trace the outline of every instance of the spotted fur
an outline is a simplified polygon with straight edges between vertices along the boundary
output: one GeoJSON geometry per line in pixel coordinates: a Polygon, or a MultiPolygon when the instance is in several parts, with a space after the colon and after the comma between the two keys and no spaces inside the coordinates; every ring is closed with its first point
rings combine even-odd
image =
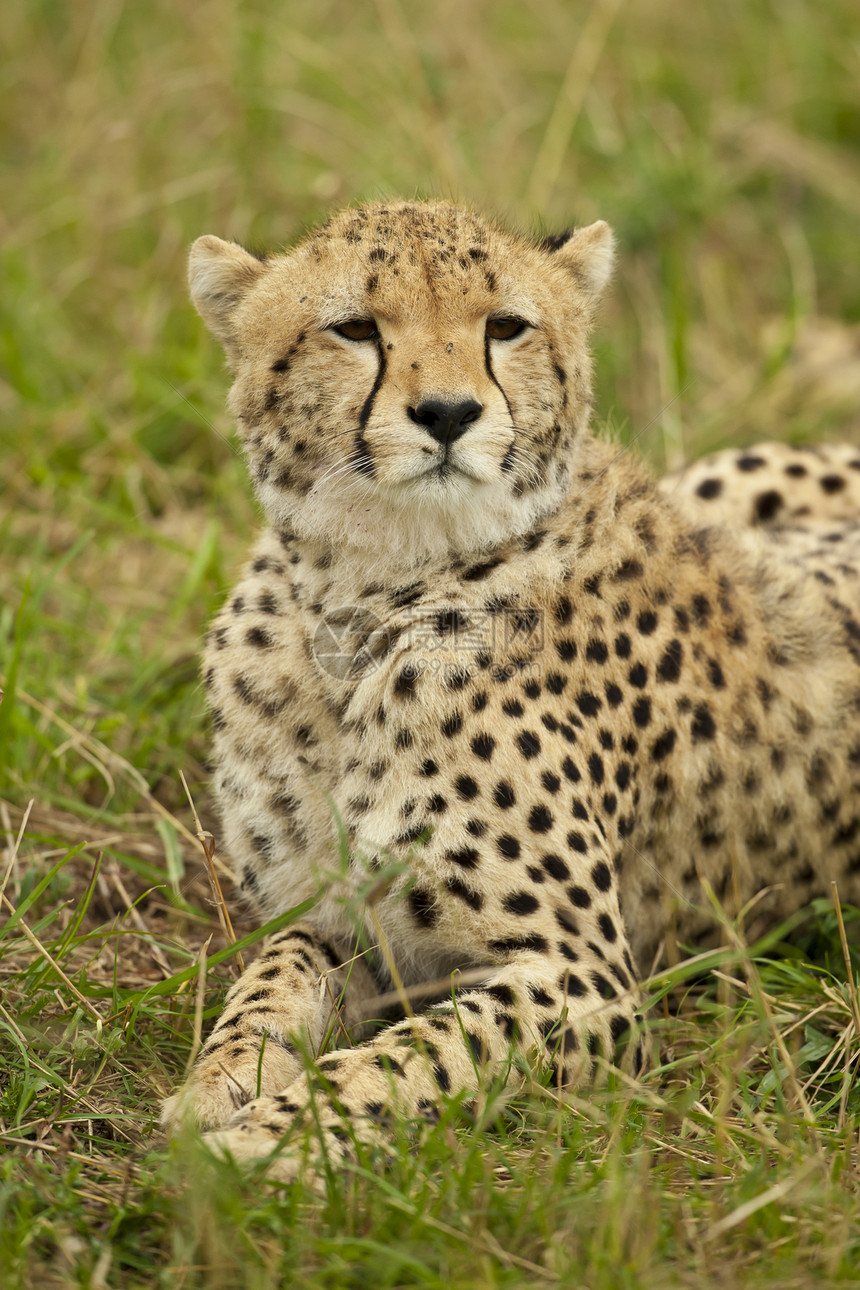
{"type": "MultiPolygon", "coordinates": [[[[612,261],[611,235],[603,223],[538,244],[445,204],[363,206],[340,214],[287,255],[260,261],[211,236],[191,251],[192,298],[225,349],[236,378],[230,397],[267,526],[238,585],[210,631],[203,667],[215,732],[215,779],[226,841],[248,899],[263,921],[315,896],[306,919],[272,939],[232,992],[184,1090],[165,1107],[168,1126],[187,1110],[237,1156],[266,1155],[313,1100],[333,1154],[343,1151],[342,1116],[372,1138],[389,1115],[432,1115],[441,1095],[472,1090],[487,1073],[516,1079],[523,1062],[545,1064],[568,1089],[592,1079],[634,1029],[637,978],[658,959],[667,936],[702,945],[715,931],[703,879],[731,911],[766,887],[751,921],[783,915],[838,880],[844,899],[860,899],[860,646],[856,461],[853,450],[757,449],[715,458],[658,488],[636,460],[588,433],[592,375],[586,336],[612,261]],[[442,1002],[324,1058],[309,1076],[302,1055],[318,1051],[339,998],[351,1037],[391,984],[391,967],[407,989],[446,979],[442,1002]]],[[[274,1168],[287,1178],[296,1165],[287,1152],[274,1168]]]]}

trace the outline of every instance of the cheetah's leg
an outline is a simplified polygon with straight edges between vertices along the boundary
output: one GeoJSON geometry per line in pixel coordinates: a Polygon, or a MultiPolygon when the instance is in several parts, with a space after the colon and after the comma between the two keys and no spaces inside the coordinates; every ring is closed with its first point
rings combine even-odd
{"type": "Polygon", "coordinates": [[[271,1094],[294,1082],[303,1068],[301,1049],[316,1053],[330,1024],[351,1028],[360,1016],[362,1001],[379,993],[376,984],[362,961],[323,940],[312,926],[302,922],[264,941],[262,953],[228,992],[223,1013],[203,1047],[183,1088],[165,1102],[161,1120],[166,1131],[173,1132],[186,1118],[203,1127],[223,1126],[238,1109],[261,1094],[271,1094]],[[334,1007],[342,995],[338,1018],[334,1007]]]}
{"type": "MultiPolygon", "coordinates": [[[[567,1089],[589,1080],[598,1051],[609,1057],[635,1018],[636,991],[608,983],[605,960],[594,959],[595,970],[585,985],[580,963],[575,974],[567,958],[519,952],[484,985],[459,993],[456,999],[395,1025],[359,1047],[330,1054],[319,1061],[319,1076],[304,1073],[278,1095],[256,1098],[237,1112],[223,1129],[207,1136],[210,1145],[241,1160],[270,1156],[293,1125],[313,1117],[323,1133],[309,1145],[312,1153],[324,1153],[335,1164],[349,1151],[343,1118],[349,1119],[359,1140],[384,1143],[384,1122],[389,1113],[406,1119],[433,1116],[441,1094],[476,1090],[486,1078],[502,1075],[511,1083],[521,1080],[518,1057],[533,1062],[540,1054],[553,1064],[553,1077],[567,1089]]],[[[298,1174],[302,1156],[288,1145],[269,1165],[271,1175],[287,1182],[298,1174]]]]}

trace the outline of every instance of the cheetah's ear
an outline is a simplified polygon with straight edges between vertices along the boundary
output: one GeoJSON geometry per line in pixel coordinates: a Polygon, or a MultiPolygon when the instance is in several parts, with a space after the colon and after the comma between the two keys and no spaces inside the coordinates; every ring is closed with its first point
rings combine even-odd
{"type": "Polygon", "coordinates": [[[226,242],[213,235],[206,235],[197,239],[192,246],[189,257],[188,274],[191,298],[201,316],[211,331],[222,343],[230,360],[236,354],[236,338],[232,317],[236,307],[264,270],[264,263],[233,242],[226,242]]]}
{"type": "Polygon", "coordinates": [[[542,249],[548,250],[555,260],[569,269],[585,294],[596,303],[610,280],[615,260],[614,237],[608,224],[604,221],[598,221],[590,225],[567,233],[546,238],[541,244],[542,249]]]}

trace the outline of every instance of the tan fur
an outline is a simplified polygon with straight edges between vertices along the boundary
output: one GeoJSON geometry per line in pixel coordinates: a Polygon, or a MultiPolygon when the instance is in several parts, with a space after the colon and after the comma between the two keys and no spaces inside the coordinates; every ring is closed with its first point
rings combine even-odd
{"type": "MultiPolygon", "coordinates": [[[[236,378],[230,398],[268,525],[237,588],[212,628],[203,664],[215,725],[216,782],[227,845],[262,921],[316,896],[307,918],[272,940],[236,987],[184,1090],[165,1107],[168,1126],[186,1111],[238,1156],[266,1155],[313,1098],[336,1155],[342,1115],[371,1137],[386,1114],[429,1115],[442,1092],[475,1089],[479,1072],[517,1071],[510,1055],[550,1063],[567,1088],[588,1080],[634,1022],[637,974],[650,968],[667,929],[691,946],[714,934],[702,878],[730,908],[768,886],[756,920],[791,910],[838,879],[845,900],[860,898],[860,695],[855,462],[850,449],[786,474],[794,449],[756,449],[757,465],[721,457],[657,488],[631,457],[588,434],[592,376],[586,336],[612,261],[612,237],[604,223],[541,246],[451,206],[404,204],[346,210],[287,255],[262,262],[211,236],[195,243],[190,268],[193,300],[225,348],[236,378]],[[324,1084],[305,1072],[342,995],[345,1025],[355,1028],[391,982],[391,964],[408,988],[464,970],[479,974],[451,999],[320,1061],[324,1084]],[[446,444],[427,406],[459,403],[457,434],[446,444]],[[376,321],[378,337],[351,341],[332,329],[355,318],[376,321]],[[488,318],[529,323],[514,339],[487,339],[488,318]]],[[[287,1152],[275,1168],[285,1178],[297,1165],[287,1152]]]]}

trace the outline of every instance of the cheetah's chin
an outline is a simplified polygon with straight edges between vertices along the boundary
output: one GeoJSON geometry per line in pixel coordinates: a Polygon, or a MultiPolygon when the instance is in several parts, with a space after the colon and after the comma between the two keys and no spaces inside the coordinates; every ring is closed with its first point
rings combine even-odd
{"type": "Polygon", "coordinates": [[[336,494],[317,489],[279,518],[282,526],[289,525],[301,539],[325,540],[333,546],[351,550],[360,562],[364,552],[377,561],[387,551],[400,568],[448,560],[453,553],[464,557],[485,552],[526,533],[558,507],[561,499],[558,491],[547,489],[524,498],[513,498],[504,483],[476,482],[461,472],[445,481],[424,478],[386,486],[343,488],[336,494]]]}

